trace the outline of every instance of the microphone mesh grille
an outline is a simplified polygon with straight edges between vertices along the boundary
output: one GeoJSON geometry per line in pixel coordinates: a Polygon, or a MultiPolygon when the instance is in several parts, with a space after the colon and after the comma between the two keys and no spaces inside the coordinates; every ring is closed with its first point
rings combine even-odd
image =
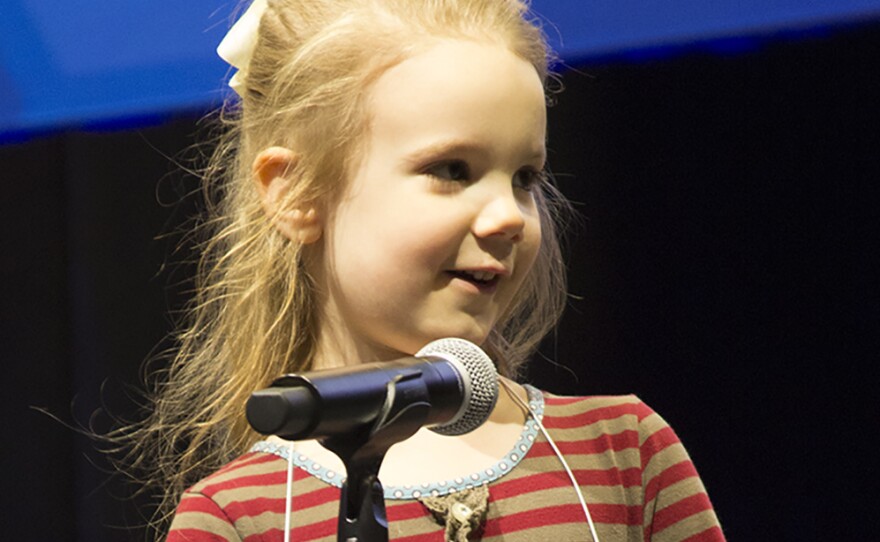
{"type": "Polygon", "coordinates": [[[492,361],[486,353],[476,345],[466,340],[458,338],[445,338],[431,342],[420,350],[415,356],[435,355],[448,360],[456,359],[465,369],[471,384],[470,398],[464,412],[449,423],[430,427],[431,430],[437,433],[451,436],[465,434],[477,428],[487,420],[493,410],[498,394],[498,377],[496,369],[492,361]]]}

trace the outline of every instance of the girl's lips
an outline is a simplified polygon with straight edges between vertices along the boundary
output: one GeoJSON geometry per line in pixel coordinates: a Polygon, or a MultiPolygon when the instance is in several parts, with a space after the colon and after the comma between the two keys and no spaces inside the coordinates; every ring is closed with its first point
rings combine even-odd
{"type": "Polygon", "coordinates": [[[477,271],[451,270],[446,273],[459,282],[468,289],[476,293],[491,293],[495,291],[502,275],[496,273],[477,271]]]}

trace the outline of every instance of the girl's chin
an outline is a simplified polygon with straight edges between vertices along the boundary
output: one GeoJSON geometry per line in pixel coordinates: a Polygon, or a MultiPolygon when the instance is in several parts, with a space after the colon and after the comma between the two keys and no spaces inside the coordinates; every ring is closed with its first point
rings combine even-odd
{"type": "Polygon", "coordinates": [[[487,341],[491,327],[471,318],[462,318],[460,322],[447,321],[435,326],[426,326],[426,330],[394,337],[388,337],[384,340],[373,340],[364,348],[360,350],[365,356],[372,359],[363,361],[388,361],[405,357],[413,356],[425,346],[436,340],[448,338],[457,338],[469,341],[480,347],[487,341]]]}
{"type": "Polygon", "coordinates": [[[439,333],[424,342],[417,350],[417,351],[432,341],[448,338],[456,338],[466,340],[480,347],[485,343],[488,337],[488,332],[481,329],[454,329],[439,333]]]}

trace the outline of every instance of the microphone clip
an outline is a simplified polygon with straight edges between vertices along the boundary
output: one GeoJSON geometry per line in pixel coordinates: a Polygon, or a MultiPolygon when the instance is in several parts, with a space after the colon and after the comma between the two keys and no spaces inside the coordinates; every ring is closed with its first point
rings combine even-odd
{"type": "Polygon", "coordinates": [[[337,541],[342,542],[388,542],[388,527],[384,499],[384,493],[378,474],[386,453],[391,446],[412,436],[425,423],[431,408],[429,391],[418,369],[396,375],[387,385],[384,404],[375,422],[348,433],[331,436],[320,441],[323,446],[337,455],[345,465],[347,477],[342,487],[338,520],[337,541]]]}

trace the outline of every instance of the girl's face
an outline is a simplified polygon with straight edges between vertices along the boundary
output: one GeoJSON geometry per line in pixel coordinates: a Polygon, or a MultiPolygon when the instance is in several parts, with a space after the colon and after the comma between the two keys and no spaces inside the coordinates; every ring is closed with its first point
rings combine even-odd
{"type": "Polygon", "coordinates": [[[413,353],[435,338],[456,336],[481,344],[513,299],[537,256],[541,234],[535,197],[545,160],[545,109],[542,85],[533,66],[499,45],[464,41],[443,41],[387,70],[371,87],[367,108],[368,128],[363,155],[338,204],[325,219],[324,244],[315,274],[321,289],[321,325],[316,366],[327,366],[374,360],[386,360],[413,353]]]}

